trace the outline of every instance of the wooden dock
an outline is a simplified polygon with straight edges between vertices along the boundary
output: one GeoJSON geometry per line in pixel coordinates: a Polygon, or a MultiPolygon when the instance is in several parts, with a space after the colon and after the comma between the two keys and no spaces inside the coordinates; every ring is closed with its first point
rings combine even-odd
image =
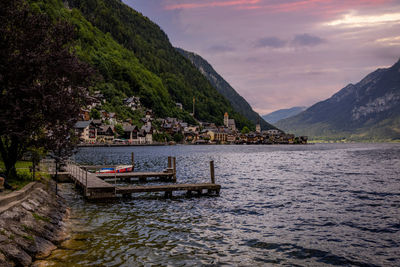
{"type": "Polygon", "coordinates": [[[101,174],[97,173],[95,175],[100,178],[106,180],[112,181],[116,179],[117,180],[126,181],[124,182],[129,182],[133,179],[135,179],[140,182],[147,182],[148,177],[149,178],[156,178],[156,180],[159,180],[165,182],[176,182],[176,177],[173,172],[129,172],[125,173],[115,173],[117,174],[109,173],[105,173],[101,174]]]}
{"type": "Polygon", "coordinates": [[[204,190],[206,190],[205,193],[210,195],[213,194],[219,195],[221,187],[220,185],[208,183],[202,184],[178,184],[146,186],[138,186],[120,187],[116,187],[116,194],[119,194],[125,196],[131,195],[132,193],[155,192],[165,192],[165,197],[172,197],[172,192],[177,191],[186,191],[188,195],[192,195],[193,192],[196,192],[198,196],[204,194],[204,190]]]}
{"type": "Polygon", "coordinates": [[[76,164],[70,162],[66,165],[65,169],[68,173],[73,182],[82,189],[84,196],[89,199],[100,199],[115,198],[115,186],[111,185],[111,184],[104,181],[96,176],[96,175],[85,170],[76,164]]]}
{"type": "Polygon", "coordinates": [[[153,192],[164,192],[166,197],[172,197],[172,193],[175,191],[186,191],[186,195],[191,195],[194,193],[201,195],[205,194],[210,195],[219,195],[221,186],[215,183],[214,170],[214,163],[212,160],[210,163],[211,183],[193,184],[176,184],[162,185],[140,186],[116,186],[117,175],[121,179],[132,179],[130,178],[146,179],[149,177],[155,177],[169,179],[172,181],[176,181],[176,167],[175,158],[169,157],[167,170],[163,172],[143,172],[121,173],[115,173],[101,174],[88,172],[89,166],[81,166],[72,162],[67,162],[65,169],[76,186],[81,188],[85,198],[93,200],[108,199],[112,199],[121,196],[127,197],[134,193],[153,192]],[[105,178],[114,179],[114,185],[103,180],[105,178]]]}
{"type": "MultiPolygon", "coordinates": [[[[168,157],[168,168],[161,172],[135,172],[134,169],[135,166],[134,161],[134,155],[132,152],[132,172],[116,173],[95,173],[96,176],[104,180],[113,181],[119,181],[130,182],[134,180],[138,182],[147,182],[149,178],[154,178],[151,181],[176,182],[176,157],[168,157]]],[[[82,166],[82,168],[89,170],[96,170],[104,168],[115,168],[115,166],[90,165],[82,166]]]]}

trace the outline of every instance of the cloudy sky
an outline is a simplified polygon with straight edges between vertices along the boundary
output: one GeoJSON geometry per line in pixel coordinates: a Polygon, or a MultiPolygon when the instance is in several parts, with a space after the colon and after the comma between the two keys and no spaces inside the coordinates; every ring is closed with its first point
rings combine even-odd
{"type": "Polygon", "coordinates": [[[375,68],[392,66],[400,57],[400,0],[122,0],[155,22],[165,31],[173,45],[198,54],[204,58],[252,105],[253,109],[263,115],[278,109],[296,106],[308,106],[329,97],[349,83],[356,83],[375,68]]]}

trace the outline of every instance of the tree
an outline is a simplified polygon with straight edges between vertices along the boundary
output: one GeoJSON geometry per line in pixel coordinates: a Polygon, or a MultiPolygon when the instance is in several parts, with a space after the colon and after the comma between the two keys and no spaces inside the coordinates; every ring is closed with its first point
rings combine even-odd
{"type": "Polygon", "coordinates": [[[242,134],[246,134],[250,132],[250,129],[246,126],[244,126],[241,131],[242,134]]]}
{"type": "Polygon", "coordinates": [[[179,143],[183,141],[184,137],[181,133],[175,133],[173,136],[174,141],[177,143],[179,143]]]}
{"type": "Polygon", "coordinates": [[[123,126],[120,124],[116,124],[115,127],[115,131],[119,136],[123,136],[125,132],[124,131],[123,126]]]}
{"type": "Polygon", "coordinates": [[[46,15],[31,11],[25,0],[0,1],[0,74],[0,152],[5,165],[7,178],[17,178],[15,167],[16,161],[21,158],[28,147],[35,146],[43,146],[57,152],[70,150],[73,137],[71,131],[79,115],[80,108],[88,103],[87,88],[92,82],[93,72],[89,66],[79,61],[72,51],[72,41],[74,37],[74,28],[65,22],[59,21],[53,24],[46,15]]]}
{"type": "Polygon", "coordinates": [[[92,109],[90,112],[90,115],[91,119],[97,120],[101,118],[101,116],[100,112],[96,109],[92,109]]]}

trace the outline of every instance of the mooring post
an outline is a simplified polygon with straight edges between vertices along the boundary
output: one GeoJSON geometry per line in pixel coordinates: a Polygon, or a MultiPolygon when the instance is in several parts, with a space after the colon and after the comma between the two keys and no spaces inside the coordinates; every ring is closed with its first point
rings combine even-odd
{"type": "Polygon", "coordinates": [[[214,161],[210,161],[210,166],[211,182],[213,184],[215,184],[215,178],[214,165],[214,161]]]}
{"type": "Polygon", "coordinates": [[[171,158],[173,159],[173,178],[175,182],[176,180],[176,157],[171,158]]]}
{"type": "Polygon", "coordinates": [[[117,166],[114,166],[114,185],[116,185],[116,178],[117,166]]]}
{"type": "Polygon", "coordinates": [[[86,175],[86,180],[85,185],[86,183],[85,188],[85,198],[87,195],[87,180],[88,172],[86,168],[85,169],[86,174],[85,177],[86,175]]]}
{"type": "Polygon", "coordinates": [[[132,166],[132,170],[133,172],[135,167],[134,158],[134,152],[131,152],[131,160],[132,166]]]}
{"type": "Polygon", "coordinates": [[[168,168],[169,170],[172,166],[171,165],[171,158],[172,157],[168,156],[168,168]]]}

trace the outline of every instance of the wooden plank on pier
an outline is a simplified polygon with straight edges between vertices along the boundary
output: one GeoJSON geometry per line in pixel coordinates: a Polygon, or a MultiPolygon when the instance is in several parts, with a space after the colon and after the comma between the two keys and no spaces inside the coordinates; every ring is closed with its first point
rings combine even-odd
{"type": "Polygon", "coordinates": [[[115,165],[80,165],[80,167],[86,169],[90,170],[94,170],[106,168],[114,168],[117,166],[115,165]]]}
{"type": "Polygon", "coordinates": [[[142,186],[117,187],[116,188],[116,193],[119,194],[127,194],[145,192],[161,192],[184,191],[199,191],[204,189],[217,191],[218,193],[221,188],[221,186],[217,184],[203,183],[205,184],[176,184],[164,185],[142,186]]]}
{"type": "Polygon", "coordinates": [[[126,172],[124,173],[115,173],[117,174],[111,173],[96,173],[95,175],[100,178],[115,178],[113,177],[122,178],[126,178],[145,177],[172,177],[174,174],[171,172],[126,172]]]}
{"type": "Polygon", "coordinates": [[[79,183],[79,185],[87,189],[97,189],[110,188],[114,188],[114,186],[104,181],[96,176],[95,174],[85,171],[79,167],[75,165],[67,165],[66,167],[66,171],[68,171],[70,175],[74,182],[79,183]]]}

